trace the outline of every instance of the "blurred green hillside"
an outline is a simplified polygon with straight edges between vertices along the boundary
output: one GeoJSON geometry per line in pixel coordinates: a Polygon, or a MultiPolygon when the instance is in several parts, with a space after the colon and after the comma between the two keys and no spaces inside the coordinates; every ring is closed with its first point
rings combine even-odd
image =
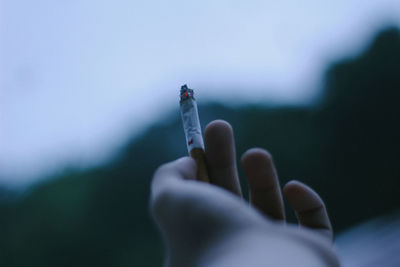
{"type": "MultiPolygon", "coordinates": [[[[369,218],[400,208],[400,123],[400,33],[398,29],[390,28],[380,33],[367,49],[359,56],[337,62],[327,70],[324,87],[319,101],[307,107],[283,107],[245,106],[238,108],[227,107],[219,104],[201,105],[199,111],[203,125],[214,119],[225,119],[231,123],[235,131],[238,158],[248,148],[255,146],[267,148],[274,156],[282,184],[291,179],[301,180],[315,188],[326,201],[334,227],[338,231],[369,218]]],[[[149,187],[152,173],[159,164],[187,155],[179,112],[177,108],[165,122],[156,125],[128,144],[113,161],[106,165],[86,171],[70,171],[35,186],[18,198],[6,190],[0,190],[0,266],[158,266],[162,265],[163,249],[161,241],[148,213],[149,187]]],[[[289,209],[290,220],[295,218],[289,209]]]]}

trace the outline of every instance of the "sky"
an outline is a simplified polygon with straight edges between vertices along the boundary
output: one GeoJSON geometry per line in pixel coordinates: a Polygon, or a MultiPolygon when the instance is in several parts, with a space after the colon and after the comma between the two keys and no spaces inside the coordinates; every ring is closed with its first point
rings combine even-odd
{"type": "Polygon", "coordinates": [[[204,0],[200,1],[171,0],[167,1],[95,0],[0,0],[0,185],[19,186],[30,184],[66,166],[84,167],[99,164],[107,159],[132,136],[139,133],[178,107],[180,85],[186,83],[194,89],[199,102],[216,101],[228,103],[299,104],[309,103],[319,93],[324,72],[330,63],[345,56],[354,56],[367,46],[378,30],[387,25],[400,25],[400,4],[399,0],[275,1],[204,0]]]}

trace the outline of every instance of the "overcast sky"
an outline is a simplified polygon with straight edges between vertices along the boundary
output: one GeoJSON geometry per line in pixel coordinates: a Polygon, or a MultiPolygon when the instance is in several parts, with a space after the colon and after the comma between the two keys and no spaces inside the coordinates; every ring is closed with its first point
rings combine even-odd
{"type": "Polygon", "coordinates": [[[199,101],[215,100],[239,103],[255,102],[272,103],[305,103],[319,92],[321,78],[329,63],[338,58],[356,53],[362,49],[384,25],[400,25],[400,4],[399,0],[273,1],[206,0],[198,1],[166,1],[32,0],[1,0],[0,20],[0,184],[23,185],[34,181],[45,174],[71,164],[81,166],[102,161],[126,141],[127,136],[134,134],[163,116],[168,111],[178,106],[178,93],[180,85],[187,83],[194,89],[199,101]],[[220,88],[229,91],[215,92],[220,88]]]}

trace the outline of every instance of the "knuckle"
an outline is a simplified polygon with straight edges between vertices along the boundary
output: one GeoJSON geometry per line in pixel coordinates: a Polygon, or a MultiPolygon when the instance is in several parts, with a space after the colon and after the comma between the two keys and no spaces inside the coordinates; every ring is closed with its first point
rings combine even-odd
{"type": "Polygon", "coordinates": [[[171,207],[172,207],[171,203],[173,203],[174,199],[174,193],[172,189],[167,187],[168,188],[164,188],[158,192],[153,196],[151,200],[150,205],[151,212],[155,215],[161,215],[166,212],[170,212],[171,207]]]}
{"type": "Polygon", "coordinates": [[[158,167],[154,172],[153,178],[154,177],[158,176],[157,175],[166,171],[170,168],[170,164],[172,163],[164,163],[158,167]]]}

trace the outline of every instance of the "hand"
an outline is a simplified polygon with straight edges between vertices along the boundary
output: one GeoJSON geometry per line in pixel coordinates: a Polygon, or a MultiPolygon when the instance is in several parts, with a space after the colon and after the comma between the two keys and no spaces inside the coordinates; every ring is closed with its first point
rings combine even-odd
{"type": "Polygon", "coordinates": [[[233,132],[230,125],[223,121],[214,121],[207,126],[205,132],[205,150],[211,184],[196,181],[196,164],[191,158],[185,157],[159,167],[154,175],[151,191],[151,207],[152,213],[164,237],[167,248],[166,266],[230,266],[339,266],[336,256],[332,249],[332,228],[323,201],[312,189],[300,182],[292,181],[286,184],[283,190],[286,199],[296,212],[301,227],[286,224],[282,196],[276,171],[271,156],[267,151],[257,148],[248,150],[241,159],[250,190],[250,208],[242,198],[236,165],[233,132]]]}

